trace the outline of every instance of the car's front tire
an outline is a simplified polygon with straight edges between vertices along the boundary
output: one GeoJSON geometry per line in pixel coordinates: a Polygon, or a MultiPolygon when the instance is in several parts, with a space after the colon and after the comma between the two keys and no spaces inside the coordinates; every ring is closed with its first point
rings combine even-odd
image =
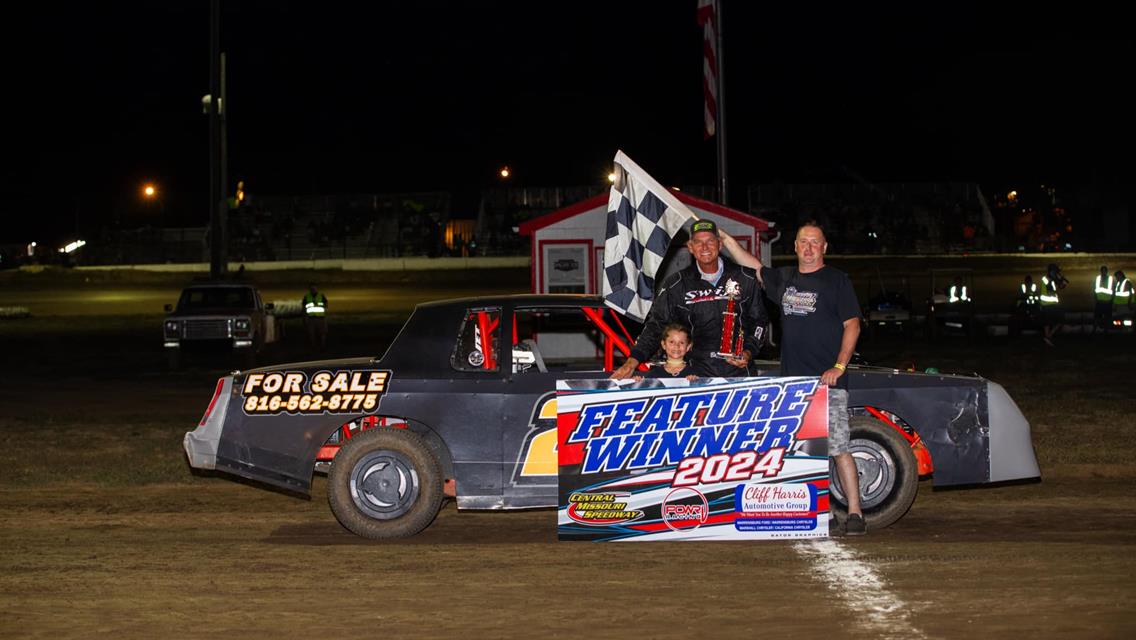
{"type": "Polygon", "coordinates": [[[385,539],[411,536],[425,529],[437,515],[443,499],[443,479],[440,464],[425,442],[417,434],[405,429],[380,428],[363,432],[353,437],[344,444],[334,458],[329,475],[328,500],[333,513],[344,527],[360,536],[373,539],[385,539]]]}
{"type": "MultiPolygon", "coordinates": [[[[857,415],[849,418],[849,447],[855,461],[860,483],[861,510],[870,529],[879,529],[889,526],[903,517],[915,500],[919,482],[917,462],[910,445],[904,437],[892,427],[869,416],[857,415]]],[[[830,464],[830,495],[832,499],[832,510],[843,520],[847,514],[845,494],[840,484],[834,464],[830,464]]]]}

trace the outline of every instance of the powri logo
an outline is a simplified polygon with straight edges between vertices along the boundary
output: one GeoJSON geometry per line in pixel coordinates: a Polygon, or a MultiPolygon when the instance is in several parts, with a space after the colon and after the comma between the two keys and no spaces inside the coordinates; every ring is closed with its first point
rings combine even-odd
{"type": "Polygon", "coordinates": [[[663,522],[673,531],[691,531],[706,523],[709,517],[709,508],[707,500],[701,492],[689,487],[680,487],[672,490],[661,504],[661,515],[663,522]]]}

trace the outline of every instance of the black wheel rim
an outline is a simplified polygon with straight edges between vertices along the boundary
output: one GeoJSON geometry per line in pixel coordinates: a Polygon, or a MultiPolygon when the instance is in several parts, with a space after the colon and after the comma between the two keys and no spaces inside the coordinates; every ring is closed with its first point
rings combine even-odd
{"type": "MultiPolygon", "coordinates": [[[[860,486],[861,508],[865,510],[877,507],[885,502],[894,491],[897,482],[895,461],[885,446],[871,440],[861,439],[852,439],[849,444],[849,450],[855,462],[860,486]]],[[[847,501],[838,475],[835,470],[835,463],[830,463],[831,488],[835,498],[841,503],[846,505],[847,501]]]]}
{"type": "Polygon", "coordinates": [[[420,488],[418,474],[413,464],[403,455],[395,451],[382,450],[369,453],[357,462],[352,469],[350,479],[350,490],[353,501],[357,508],[369,517],[381,520],[388,520],[402,516],[412,507],[418,496],[420,488]]]}

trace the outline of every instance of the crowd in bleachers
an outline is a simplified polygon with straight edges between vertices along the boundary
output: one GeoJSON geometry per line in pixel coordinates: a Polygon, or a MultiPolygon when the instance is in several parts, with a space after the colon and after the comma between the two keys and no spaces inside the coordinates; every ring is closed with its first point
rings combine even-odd
{"type": "MultiPolygon", "coordinates": [[[[476,210],[453,211],[449,192],[253,198],[228,213],[228,242],[230,259],[242,261],[356,258],[528,255],[530,239],[516,232],[521,223],[607,191],[603,184],[577,187],[531,188],[501,188],[484,191],[476,210]]],[[[748,190],[745,208],[788,234],[810,219],[824,226],[832,254],[925,254],[999,250],[1014,251],[1035,244],[1047,248],[1048,235],[1033,243],[1038,223],[1022,238],[1015,214],[996,205],[993,215],[974,183],[908,183],[886,184],[848,183],[840,184],[772,184],[753,186],[748,190]],[[1001,235],[993,238],[989,230],[996,223],[1001,235]]],[[[112,231],[86,251],[83,261],[90,264],[199,261],[208,257],[208,229],[144,229],[112,231]]],[[[682,187],[687,192],[714,200],[712,187],[682,187]]],[[[779,242],[774,251],[790,250],[791,243],[779,242]]]]}
{"type": "Polygon", "coordinates": [[[445,193],[358,195],[334,197],[265,197],[229,214],[230,254],[241,260],[304,260],[308,259],[394,257],[410,255],[439,255],[438,229],[449,216],[449,196],[445,193]]]}
{"type": "Polygon", "coordinates": [[[818,185],[763,185],[750,190],[750,206],[755,215],[773,221],[785,232],[791,233],[806,221],[814,220],[823,226],[829,242],[829,252],[839,254],[918,254],[991,250],[995,248],[975,185],[946,183],[938,184],[857,185],[853,184],[818,185]]]}

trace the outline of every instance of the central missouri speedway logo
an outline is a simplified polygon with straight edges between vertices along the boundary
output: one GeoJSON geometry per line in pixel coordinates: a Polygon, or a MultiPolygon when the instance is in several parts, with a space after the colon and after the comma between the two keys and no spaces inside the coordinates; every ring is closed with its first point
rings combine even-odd
{"type": "Polygon", "coordinates": [[[706,523],[709,517],[709,509],[707,500],[701,492],[689,487],[679,487],[672,490],[661,503],[661,515],[663,522],[673,531],[691,531],[706,523]]]}
{"type": "Polygon", "coordinates": [[[575,522],[590,526],[605,526],[621,524],[642,518],[645,514],[642,510],[628,508],[628,500],[631,494],[614,492],[575,492],[569,496],[569,505],[566,511],[568,517],[575,522]]]}
{"type": "Polygon", "coordinates": [[[590,474],[678,465],[675,486],[726,481],[744,481],[757,474],[770,477],[780,472],[785,452],[792,449],[819,381],[815,378],[801,378],[728,388],[700,388],[673,393],[621,400],[617,398],[582,406],[567,441],[568,445],[583,443],[581,474],[590,474]]]}

